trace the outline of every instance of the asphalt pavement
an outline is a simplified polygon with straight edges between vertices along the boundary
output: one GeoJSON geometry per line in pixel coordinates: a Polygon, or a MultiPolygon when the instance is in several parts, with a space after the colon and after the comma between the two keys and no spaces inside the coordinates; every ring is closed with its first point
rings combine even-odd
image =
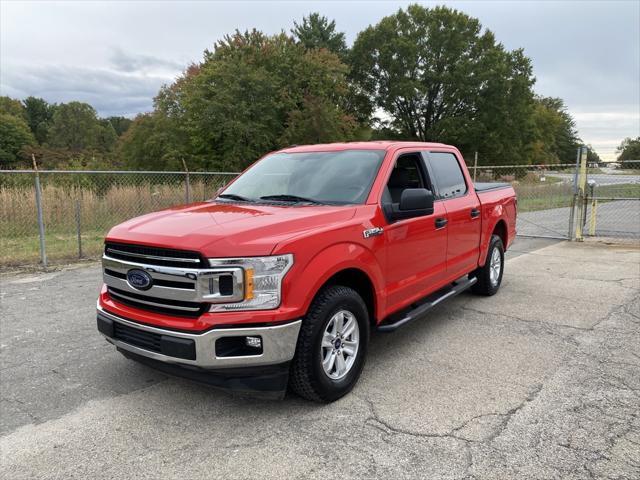
{"type": "MultiPolygon", "coordinates": [[[[640,175],[628,174],[618,174],[596,173],[589,173],[588,178],[595,181],[597,185],[602,186],[638,183],[640,183],[640,175]]],[[[549,172],[548,176],[557,177],[568,183],[573,183],[575,174],[573,173],[569,173],[549,172]]]]}
{"type": "Polygon", "coordinates": [[[427,317],[392,334],[374,334],[367,364],[355,391],[333,404],[319,405],[291,396],[280,402],[243,399],[183,380],[170,378],[122,357],[95,330],[95,301],[100,282],[100,267],[93,265],[40,274],[4,276],[0,285],[0,479],[140,478],[211,479],[299,478],[542,479],[640,479],[640,250],[628,247],[518,239],[509,255],[503,285],[497,296],[485,298],[466,293],[438,307],[427,317]]]}

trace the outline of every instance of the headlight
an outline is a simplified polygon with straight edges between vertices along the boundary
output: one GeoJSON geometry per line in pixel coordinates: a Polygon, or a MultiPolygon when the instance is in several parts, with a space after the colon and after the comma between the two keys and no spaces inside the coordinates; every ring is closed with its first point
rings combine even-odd
{"type": "Polygon", "coordinates": [[[242,301],[231,303],[219,303],[211,305],[210,311],[260,310],[265,309],[276,309],[281,303],[281,289],[282,279],[293,264],[293,254],[288,254],[263,257],[252,257],[228,259],[209,259],[210,267],[239,267],[243,269],[244,273],[242,284],[244,293],[242,301]]]}

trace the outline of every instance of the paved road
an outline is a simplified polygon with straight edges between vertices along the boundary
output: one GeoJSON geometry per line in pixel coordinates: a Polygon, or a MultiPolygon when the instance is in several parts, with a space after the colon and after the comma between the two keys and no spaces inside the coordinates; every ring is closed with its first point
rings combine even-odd
{"type": "Polygon", "coordinates": [[[42,275],[4,278],[1,288],[0,337],[1,353],[0,479],[223,478],[356,478],[541,479],[640,478],[640,251],[627,248],[534,241],[532,246],[549,245],[533,252],[525,242],[515,246],[500,294],[489,299],[464,294],[438,309],[422,321],[390,335],[375,335],[362,379],[352,394],[330,405],[317,405],[290,396],[280,403],[240,399],[181,380],[171,379],[121,357],[94,330],[94,305],[100,269],[93,266],[42,275]]]}
{"type": "Polygon", "coordinates": [[[564,207],[528,212],[518,212],[517,219],[517,231],[520,235],[564,238],[568,237],[570,209],[569,207],[564,207]]]}
{"type": "MultiPolygon", "coordinates": [[[[599,186],[612,185],[635,183],[640,183],[640,175],[606,174],[589,174],[588,178],[594,180],[599,186]]],[[[574,174],[564,173],[549,172],[547,176],[562,178],[564,182],[571,183],[574,181],[574,174]]]]}

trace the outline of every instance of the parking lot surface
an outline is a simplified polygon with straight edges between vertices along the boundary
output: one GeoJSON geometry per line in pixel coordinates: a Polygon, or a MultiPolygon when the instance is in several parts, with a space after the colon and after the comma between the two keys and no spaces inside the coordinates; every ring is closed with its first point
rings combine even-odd
{"type": "Polygon", "coordinates": [[[1,478],[152,478],[209,479],[302,478],[541,479],[640,478],[640,250],[627,247],[517,241],[508,259],[503,285],[496,297],[484,298],[464,294],[436,309],[423,319],[392,334],[374,334],[363,375],[352,393],[330,405],[313,404],[291,395],[279,402],[239,398],[182,380],[170,378],[121,357],[95,330],[95,301],[101,278],[97,264],[42,274],[4,276],[0,290],[1,478]]]}

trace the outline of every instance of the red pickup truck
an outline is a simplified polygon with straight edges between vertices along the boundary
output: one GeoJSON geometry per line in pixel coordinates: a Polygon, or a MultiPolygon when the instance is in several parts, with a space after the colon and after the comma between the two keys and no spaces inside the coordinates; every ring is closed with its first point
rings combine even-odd
{"type": "Polygon", "coordinates": [[[505,250],[515,238],[516,192],[507,184],[473,184],[459,150],[445,144],[390,141],[298,146],[267,154],[219,192],[211,201],[172,208],[136,218],[114,227],[106,237],[103,261],[104,284],[97,305],[97,328],[123,355],[164,371],[233,391],[282,398],[287,388],[308,399],[327,402],[338,399],[352,389],[363,368],[371,329],[387,333],[421,317],[436,304],[469,288],[480,295],[494,295],[502,282],[505,250]]]}

